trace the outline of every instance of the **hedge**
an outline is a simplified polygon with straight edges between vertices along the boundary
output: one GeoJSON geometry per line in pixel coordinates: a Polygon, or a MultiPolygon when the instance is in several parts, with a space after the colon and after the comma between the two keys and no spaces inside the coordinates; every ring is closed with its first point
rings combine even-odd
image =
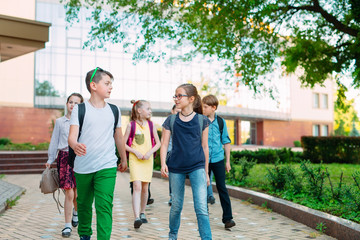
{"type": "Polygon", "coordinates": [[[328,163],[348,163],[355,164],[360,163],[360,137],[331,136],[329,137],[321,137],[303,136],[301,139],[303,150],[303,157],[309,160],[314,163],[321,163],[319,162],[328,163]]]}

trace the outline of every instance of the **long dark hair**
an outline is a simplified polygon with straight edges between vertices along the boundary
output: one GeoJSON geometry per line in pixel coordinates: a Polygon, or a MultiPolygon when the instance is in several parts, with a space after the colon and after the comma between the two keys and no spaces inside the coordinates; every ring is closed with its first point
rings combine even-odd
{"type": "Polygon", "coordinates": [[[73,93],[72,94],[68,96],[66,104],[67,103],[68,103],[70,98],[73,96],[79,97],[81,101],[79,102],[82,103],[83,103],[84,100],[81,94],[75,92],[73,93]]]}
{"type": "Polygon", "coordinates": [[[202,104],[201,98],[197,91],[196,87],[192,84],[186,83],[181,85],[177,87],[179,88],[183,88],[188,96],[189,97],[195,96],[195,99],[193,103],[193,110],[197,113],[201,114],[203,113],[202,104]]]}

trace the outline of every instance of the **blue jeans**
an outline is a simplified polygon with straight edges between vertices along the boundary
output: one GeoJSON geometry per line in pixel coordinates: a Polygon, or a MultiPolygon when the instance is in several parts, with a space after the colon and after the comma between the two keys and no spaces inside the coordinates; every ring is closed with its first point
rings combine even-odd
{"type": "Polygon", "coordinates": [[[169,219],[169,226],[170,230],[169,235],[169,239],[177,239],[178,232],[180,225],[181,217],[181,213],[183,206],[185,187],[185,181],[186,175],[188,175],[190,180],[192,189],[194,206],[197,219],[200,236],[202,240],[207,240],[212,239],[211,231],[208,213],[207,208],[207,189],[206,176],[205,169],[199,169],[194,171],[187,174],[184,173],[174,173],[170,172],[169,175],[172,193],[172,202],[169,219]]]}
{"type": "Polygon", "coordinates": [[[209,175],[210,180],[210,184],[207,188],[207,198],[210,198],[208,197],[213,196],[212,183],[213,178],[214,174],[213,172],[209,170],[210,174],[209,175]]]}

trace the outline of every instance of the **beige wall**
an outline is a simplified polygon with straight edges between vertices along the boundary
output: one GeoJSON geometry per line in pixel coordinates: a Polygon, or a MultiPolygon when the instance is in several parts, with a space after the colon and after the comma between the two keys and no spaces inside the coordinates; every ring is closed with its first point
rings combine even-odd
{"type": "MultiPolygon", "coordinates": [[[[14,106],[33,107],[34,103],[34,53],[30,53],[25,55],[8,60],[4,62],[0,62],[0,85],[2,86],[0,89],[0,106],[14,106]]],[[[33,20],[35,20],[35,0],[1,0],[0,14],[23,18],[33,20]]]]}
{"type": "Polygon", "coordinates": [[[290,87],[291,95],[290,93],[291,101],[291,119],[294,121],[306,121],[333,122],[334,120],[334,116],[333,112],[334,106],[334,83],[330,80],[325,81],[324,87],[316,85],[313,89],[309,88],[301,87],[300,82],[294,75],[290,81],[290,87]],[[320,93],[320,108],[313,108],[313,93],[320,93]],[[328,94],[328,108],[323,110],[322,106],[322,94],[328,94]]]}

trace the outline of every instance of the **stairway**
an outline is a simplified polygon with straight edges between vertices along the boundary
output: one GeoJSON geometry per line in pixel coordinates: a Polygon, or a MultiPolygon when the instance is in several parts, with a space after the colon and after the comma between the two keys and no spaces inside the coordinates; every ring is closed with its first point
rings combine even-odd
{"type": "MultiPolygon", "coordinates": [[[[45,164],[48,158],[47,151],[0,151],[0,174],[33,174],[42,173],[45,168],[45,164]]],[[[56,162],[51,166],[56,168],[56,162]]]]}

